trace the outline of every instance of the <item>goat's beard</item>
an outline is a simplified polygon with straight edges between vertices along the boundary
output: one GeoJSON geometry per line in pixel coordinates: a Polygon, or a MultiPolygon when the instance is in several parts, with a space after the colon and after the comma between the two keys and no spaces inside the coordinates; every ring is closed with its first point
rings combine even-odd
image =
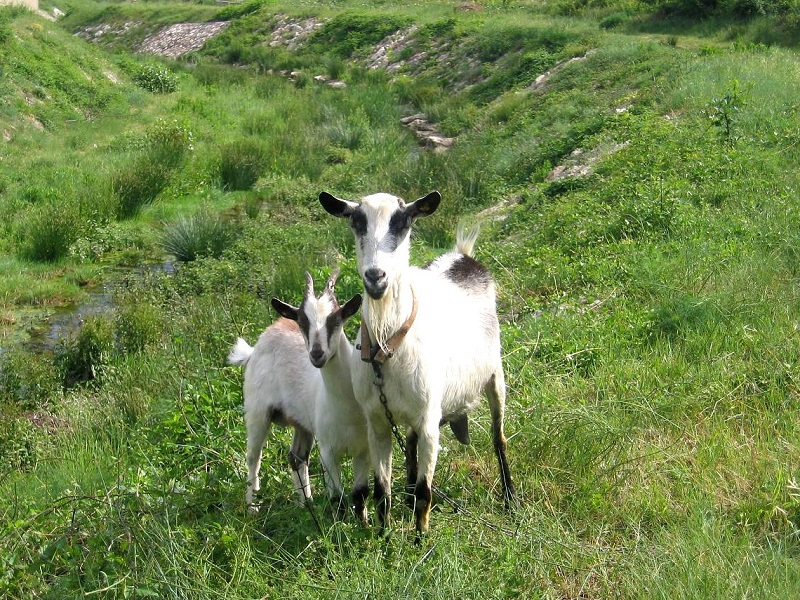
{"type": "Polygon", "coordinates": [[[391,284],[381,299],[374,299],[367,294],[365,298],[366,304],[362,308],[362,313],[371,339],[383,347],[389,339],[401,326],[411,312],[411,306],[406,310],[403,304],[401,294],[401,286],[399,280],[391,284]],[[403,314],[405,310],[409,314],[403,314]]]}

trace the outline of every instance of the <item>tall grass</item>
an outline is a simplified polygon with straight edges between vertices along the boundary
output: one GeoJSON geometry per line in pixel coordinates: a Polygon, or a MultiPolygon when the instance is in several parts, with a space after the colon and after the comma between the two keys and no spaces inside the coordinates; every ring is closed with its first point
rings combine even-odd
{"type": "Polygon", "coordinates": [[[185,262],[192,261],[202,256],[219,257],[222,253],[232,242],[235,234],[233,226],[228,222],[215,215],[201,211],[188,217],[181,218],[175,222],[166,226],[162,235],[162,244],[166,252],[174,256],[177,260],[185,262]]]}

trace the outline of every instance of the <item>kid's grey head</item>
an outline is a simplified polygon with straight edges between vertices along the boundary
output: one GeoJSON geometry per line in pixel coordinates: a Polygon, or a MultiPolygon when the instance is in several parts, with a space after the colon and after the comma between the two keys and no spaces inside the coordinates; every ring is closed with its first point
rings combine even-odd
{"type": "Polygon", "coordinates": [[[362,295],[357,294],[341,307],[335,297],[334,288],[338,273],[338,269],[331,274],[323,291],[319,297],[315,296],[312,276],[306,272],[306,288],[304,297],[299,307],[294,307],[276,298],[272,299],[272,306],[282,316],[297,322],[305,341],[311,363],[318,368],[324,367],[337,350],[337,336],[342,334],[344,322],[359,310],[362,295]]]}

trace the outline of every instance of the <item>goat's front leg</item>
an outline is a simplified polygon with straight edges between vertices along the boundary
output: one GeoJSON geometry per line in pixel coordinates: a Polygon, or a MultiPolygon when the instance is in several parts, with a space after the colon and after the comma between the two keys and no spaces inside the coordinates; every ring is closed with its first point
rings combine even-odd
{"type": "Polygon", "coordinates": [[[427,533],[429,526],[429,517],[432,504],[432,483],[439,450],[439,419],[430,419],[422,426],[418,439],[418,472],[414,492],[415,504],[414,508],[417,536],[427,533]]]}
{"type": "Polygon", "coordinates": [[[391,431],[387,423],[376,430],[375,419],[379,423],[386,420],[384,413],[379,413],[374,419],[370,418],[368,424],[368,439],[374,474],[374,498],[380,533],[386,533],[390,526],[391,492],[392,448],[393,440],[391,431]]]}
{"type": "Polygon", "coordinates": [[[346,507],[343,496],[343,490],[341,482],[341,467],[342,453],[333,451],[327,444],[320,444],[319,448],[321,461],[323,468],[323,474],[329,499],[333,503],[338,514],[341,514],[346,507]]]}
{"type": "Polygon", "coordinates": [[[322,464],[325,483],[328,494],[331,499],[339,499],[342,495],[341,472],[341,453],[335,453],[326,445],[320,444],[319,449],[322,464]]]}
{"type": "Polygon", "coordinates": [[[409,507],[413,509],[415,505],[415,490],[417,478],[418,466],[417,452],[418,436],[416,432],[409,427],[406,438],[406,451],[405,455],[406,471],[406,501],[409,507]]]}

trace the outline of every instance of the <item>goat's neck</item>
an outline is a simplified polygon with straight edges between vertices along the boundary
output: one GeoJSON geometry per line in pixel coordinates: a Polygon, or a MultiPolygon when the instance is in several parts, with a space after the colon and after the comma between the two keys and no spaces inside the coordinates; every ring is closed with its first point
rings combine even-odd
{"type": "Polygon", "coordinates": [[[362,307],[362,317],[372,341],[383,345],[399,329],[408,318],[412,311],[413,305],[413,296],[411,287],[407,278],[401,278],[388,290],[384,297],[378,300],[373,299],[367,295],[366,302],[362,307]]]}
{"type": "Polygon", "coordinates": [[[351,376],[350,371],[351,357],[354,350],[346,335],[342,332],[338,337],[336,352],[331,357],[326,364],[321,370],[321,374],[327,390],[335,391],[342,393],[352,389],[351,376]]]}

